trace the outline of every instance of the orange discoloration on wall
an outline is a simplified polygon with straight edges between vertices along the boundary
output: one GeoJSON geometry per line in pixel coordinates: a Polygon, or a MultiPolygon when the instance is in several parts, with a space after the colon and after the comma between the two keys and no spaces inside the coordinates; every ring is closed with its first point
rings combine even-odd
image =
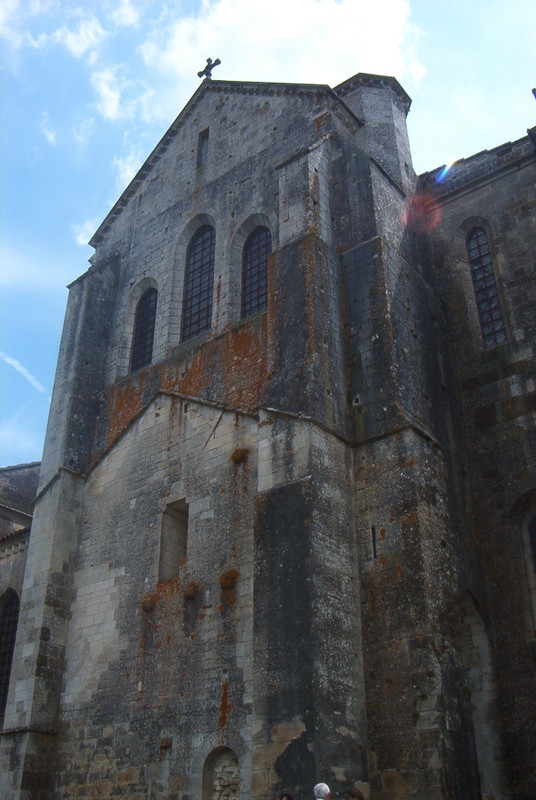
{"type": "Polygon", "coordinates": [[[228,683],[226,679],[222,683],[221,699],[220,706],[219,728],[222,729],[226,727],[229,713],[230,713],[231,707],[228,700],[228,683]]]}
{"type": "Polygon", "coordinates": [[[159,599],[159,595],[156,593],[151,593],[153,594],[148,594],[143,597],[141,601],[141,606],[144,611],[152,611],[155,607],[159,599]]]}
{"type": "Polygon", "coordinates": [[[145,380],[145,372],[143,371],[128,382],[111,388],[108,400],[109,414],[105,448],[107,449],[117,437],[128,425],[136,415],[140,413],[142,406],[142,399],[145,380]]]}
{"type": "Polygon", "coordinates": [[[156,586],[155,594],[159,599],[172,596],[178,594],[180,587],[180,577],[176,577],[169,580],[163,581],[159,581],[156,586]]]}
{"type": "Polygon", "coordinates": [[[314,121],[316,128],[317,135],[321,135],[325,128],[327,122],[329,118],[329,114],[327,111],[314,118],[313,122],[314,121]]]}
{"type": "Polygon", "coordinates": [[[239,577],[239,573],[234,569],[230,569],[220,575],[221,599],[219,607],[220,613],[224,614],[227,610],[231,610],[234,606],[236,602],[236,587],[239,577]]]}
{"type": "Polygon", "coordinates": [[[214,385],[214,374],[219,373],[218,396],[210,399],[218,400],[231,407],[243,410],[253,410],[258,406],[260,391],[266,377],[266,315],[260,320],[260,331],[255,323],[247,323],[227,332],[221,336],[206,342],[187,356],[184,364],[162,364],[160,370],[161,385],[164,390],[179,392],[191,396],[205,396],[206,388],[214,385]]]}
{"type": "MultiPolygon", "coordinates": [[[[151,398],[144,399],[144,391],[149,375],[156,391],[174,394],[181,394],[220,403],[243,412],[252,412],[258,407],[261,389],[267,377],[267,314],[261,317],[227,330],[224,334],[200,344],[196,350],[185,353],[183,357],[152,365],[129,377],[119,385],[111,387],[102,397],[103,405],[109,409],[102,449],[94,453],[93,465],[97,463],[103,455],[143,410],[144,402],[148,402],[151,398]]],[[[185,409],[180,401],[178,419],[179,426],[185,409]]],[[[176,404],[172,405],[172,423],[176,420],[176,404]]]]}
{"type": "Polygon", "coordinates": [[[247,459],[249,454],[249,448],[236,448],[233,452],[231,456],[231,460],[232,460],[234,464],[244,463],[247,459]]]}
{"type": "Polygon", "coordinates": [[[301,262],[305,271],[305,306],[307,322],[306,351],[307,356],[311,359],[316,352],[315,322],[315,300],[317,292],[315,284],[314,267],[314,261],[315,257],[314,248],[315,237],[309,234],[300,244],[300,250],[301,262]]]}

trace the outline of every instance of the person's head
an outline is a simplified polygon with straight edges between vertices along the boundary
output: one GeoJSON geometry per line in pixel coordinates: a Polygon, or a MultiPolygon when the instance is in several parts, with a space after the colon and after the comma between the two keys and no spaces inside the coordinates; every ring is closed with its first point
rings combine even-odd
{"type": "Polygon", "coordinates": [[[355,788],[347,791],[346,796],[347,800],[365,800],[364,796],[361,791],[357,788],[355,788]]]}
{"type": "Polygon", "coordinates": [[[279,800],[293,800],[293,798],[291,794],[287,792],[283,792],[279,797],[279,800]]]}
{"type": "Polygon", "coordinates": [[[331,793],[328,785],[324,783],[319,783],[314,786],[314,793],[315,797],[319,800],[327,800],[330,796],[331,793]]]}

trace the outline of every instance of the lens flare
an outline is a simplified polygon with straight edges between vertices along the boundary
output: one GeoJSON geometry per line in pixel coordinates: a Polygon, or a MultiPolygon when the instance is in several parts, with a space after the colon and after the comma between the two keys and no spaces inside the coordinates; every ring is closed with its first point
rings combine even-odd
{"type": "Polygon", "coordinates": [[[439,205],[431,194],[427,193],[415,194],[406,207],[403,216],[403,222],[406,228],[412,232],[418,234],[424,234],[436,228],[441,219],[441,211],[439,205]]]}
{"type": "Polygon", "coordinates": [[[450,171],[455,162],[455,159],[451,159],[444,167],[439,175],[436,180],[436,183],[440,184],[446,177],[450,171]]]}

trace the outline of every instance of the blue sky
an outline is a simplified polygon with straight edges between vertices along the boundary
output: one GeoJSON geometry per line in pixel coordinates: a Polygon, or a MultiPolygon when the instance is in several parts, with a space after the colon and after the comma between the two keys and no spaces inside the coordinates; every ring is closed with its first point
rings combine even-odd
{"type": "Polygon", "coordinates": [[[223,60],[213,75],[218,79],[305,82],[334,85],[361,71],[395,76],[414,100],[408,119],[415,169],[420,172],[524,136],[527,128],[536,125],[536,102],[530,90],[536,85],[536,1],[528,0],[376,0],[208,0],[157,0],[4,0],[0,6],[1,64],[1,225],[0,229],[1,395],[0,465],[40,460],[69,283],[86,270],[92,251],[86,242],[199,84],[197,74],[209,56],[223,60]]]}

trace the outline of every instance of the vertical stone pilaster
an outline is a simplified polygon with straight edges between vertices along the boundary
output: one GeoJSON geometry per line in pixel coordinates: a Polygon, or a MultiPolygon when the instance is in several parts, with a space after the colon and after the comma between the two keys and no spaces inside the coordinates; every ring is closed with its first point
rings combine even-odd
{"type": "Polygon", "coordinates": [[[4,722],[4,732],[8,732],[14,748],[11,759],[12,771],[1,778],[6,797],[20,798],[33,797],[26,792],[29,785],[48,786],[53,761],[50,756],[51,741],[55,738],[74,571],[78,540],[79,512],[78,488],[82,478],[62,469],[37,501],[26,567],[8,700],[4,722]]]}

